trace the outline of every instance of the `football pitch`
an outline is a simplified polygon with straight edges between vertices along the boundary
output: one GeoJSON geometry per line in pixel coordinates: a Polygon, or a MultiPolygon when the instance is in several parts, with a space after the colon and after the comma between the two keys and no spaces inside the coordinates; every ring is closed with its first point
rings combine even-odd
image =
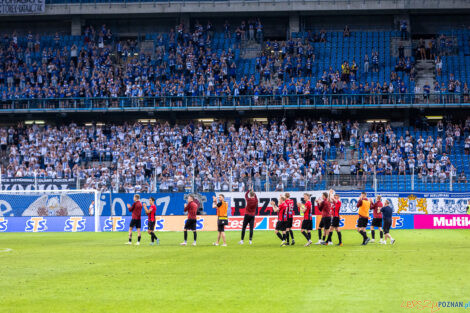
{"type": "MultiPolygon", "coordinates": [[[[158,246],[149,246],[149,234],[143,233],[141,246],[126,246],[127,233],[5,233],[0,235],[0,312],[234,312],[432,312],[430,308],[402,308],[404,301],[470,301],[470,232],[466,230],[396,230],[391,233],[397,241],[395,245],[380,245],[376,243],[360,247],[361,236],[354,231],[343,231],[344,247],[320,246],[302,247],[306,240],[299,232],[295,232],[296,246],[279,247],[280,241],[272,231],[255,231],[254,245],[237,245],[241,232],[227,232],[228,247],[211,246],[216,237],[216,232],[198,232],[198,246],[179,247],[183,236],[181,232],[157,233],[162,243],[158,246]]],[[[440,308],[439,312],[470,312],[463,308],[440,308]]],[[[192,243],[192,234],[188,234],[188,243],[192,243]]],[[[314,240],[317,236],[315,231],[311,234],[314,240]]],[[[335,233],[332,240],[338,241],[335,233]]]]}

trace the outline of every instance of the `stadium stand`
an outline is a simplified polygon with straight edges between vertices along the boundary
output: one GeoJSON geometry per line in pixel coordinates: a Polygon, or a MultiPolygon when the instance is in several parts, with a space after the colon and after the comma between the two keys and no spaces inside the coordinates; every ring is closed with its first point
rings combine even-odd
{"type": "Polygon", "coordinates": [[[180,24],[167,33],[146,33],[143,38],[154,45],[149,51],[142,51],[138,42],[131,40],[119,40],[105,24],[98,28],[86,27],[82,36],[58,35],[41,36],[30,33],[24,36],[3,34],[0,48],[0,104],[2,109],[87,107],[103,105],[107,107],[135,106],[178,107],[185,106],[298,104],[307,105],[344,105],[359,104],[363,105],[429,103],[431,93],[435,103],[460,103],[469,101],[465,60],[468,47],[468,30],[457,32],[459,56],[450,55],[445,33],[438,38],[444,43],[429,54],[443,59],[443,68],[434,86],[416,90],[415,57],[393,52],[392,41],[402,37],[401,32],[392,30],[370,31],[349,31],[346,37],[344,32],[326,31],[293,32],[287,41],[263,41],[263,26],[260,19],[250,19],[233,29],[227,24],[222,32],[217,32],[209,21],[206,26],[196,22],[190,31],[180,24]],[[242,42],[261,42],[259,55],[254,58],[243,58],[242,42]],[[48,99],[52,101],[31,101],[34,99],[48,99]],[[108,99],[98,103],[96,99],[108,99]]]}
{"type": "Polygon", "coordinates": [[[442,124],[422,130],[409,127],[392,127],[388,124],[363,124],[337,121],[325,122],[298,120],[288,126],[283,122],[271,121],[266,126],[258,123],[239,125],[214,122],[210,125],[196,124],[177,125],[171,126],[167,123],[150,125],[134,124],[95,126],[80,126],[73,124],[61,127],[19,126],[1,129],[2,156],[8,156],[8,163],[2,172],[5,177],[38,177],[61,178],[79,177],[85,187],[127,192],[155,190],[164,191],[181,191],[195,189],[200,191],[219,190],[243,190],[248,185],[254,185],[257,190],[301,190],[346,184],[362,185],[367,189],[373,189],[372,176],[376,176],[382,190],[448,190],[452,184],[455,191],[469,191],[465,176],[470,175],[470,118],[462,124],[442,124]]]}
{"type": "MultiPolygon", "coordinates": [[[[185,31],[182,25],[178,25],[175,32],[146,34],[145,38],[154,42],[154,52],[147,54],[139,51],[137,43],[117,41],[104,24],[97,32],[91,27],[86,28],[83,36],[35,36],[30,33],[25,37],[4,34],[0,51],[0,71],[1,99],[6,109],[9,100],[20,99],[44,99],[123,97],[171,97],[175,106],[182,106],[181,97],[253,96],[253,103],[257,105],[264,96],[275,95],[275,99],[286,103],[293,99],[290,95],[303,96],[302,101],[309,103],[315,101],[320,104],[383,103],[411,102],[414,89],[413,67],[414,59],[399,59],[391,56],[390,45],[391,37],[400,35],[396,31],[366,32],[351,32],[346,38],[340,32],[322,32],[321,40],[311,33],[293,33],[291,39],[283,43],[266,41],[264,50],[258,58],[244,59],[240,58],[240,41],[245,40],[263,40],[261,20],[250,20],[247,25],[243,23],[233,31],[215,32],[207,25],[196,24],[192,32],[185,31]]],[[[231,103],[226,99],[221,101],[225,104],[231,103]]],[[[118,105],[117,100],[110,105],[118,105]]]]}
{"type": "MultiPolygon", "coordinates": [[[[469,91],[467,82],[470,81],[470,30],[466,29],[451,29],[451,30],[439,32],[433,42],[433,55],[436,59],[436,81],[433,87],[434,93],[451,93],[460,94],[464,101],[468,101],[469,97],[469,91]]],[[[441,97],[441,101],[450,102],[454,102],[460,100],[453,97],[441,97]]]]}

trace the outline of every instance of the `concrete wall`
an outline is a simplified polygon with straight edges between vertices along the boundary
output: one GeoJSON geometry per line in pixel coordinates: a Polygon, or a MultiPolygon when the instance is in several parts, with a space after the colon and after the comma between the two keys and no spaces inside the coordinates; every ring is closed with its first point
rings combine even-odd
{"type": "Polygon", "coordinates": [[[355,11],[367,11],[376,10],[380,11],[419,10],[470,10],[470,1],[466,0],[398,0],[394,1],[390,0],[381,1],[373,0],[331,0],[327,1],[323,0],[284,0],[282,1],[199,1],[169,2],[158,2],[154,3],[148,2],[137,3],[91,4],[59,4],[47,5],[45,15],[84,14],[100,14],[104,15],[121,14],[175,13],[180,14],[184,13],[195,14],[204,12],[207,13],[258,12],[305,12],[310,11],[318,14],[324,11],[346,12],[355,11]]]}

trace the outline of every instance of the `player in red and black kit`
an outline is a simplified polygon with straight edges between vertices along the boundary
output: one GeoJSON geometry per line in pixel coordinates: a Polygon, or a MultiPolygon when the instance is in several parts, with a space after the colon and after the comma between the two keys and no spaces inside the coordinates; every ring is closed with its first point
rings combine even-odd
{"type": "Polygon", "coordinates": [[[157,243],[158,246],[159,244],[159,240],[155,234],[154,232],[156,221],[155,217],[156,211],[155,199],[151,196],[149,200],[150,206],[150,208],[147,208],[147,204],[143,203],[144,209],[148,216],[148,232],[151,237],[151,245],[154,245],[155,239],[157,243]]]}
{"type": "Polygon", "coordinates": [[[241,240],[239,244],[244,244],[245,231],[247,226],[249,225],[250,229],[249,242],[250,246],[252,243],[253,233],[255,221],[255,217],[258,207],[258,199],[256,194],[251,187],[251,189],[245,193],[245,197],[246,205],[244,218],[243,223],[241,236],[241,240]]]}
{"type": "Polygon", "coordinates": [[[310,199],[311,198],[310,194],[305,193],[303,197],[301,206],[300,207],[301,211],[304,215],[304,218],[302,222],[301,228],[301,232],[307,240],[306,247],[311,245],[312,244],[311,237],[311,230],[313,229],[312,214],[312,205],[310,199]]]}
{"type": "Polygon", "coordinates": [[[382,230],[383,222],[383,217],[381,211],[381,209],[383,206],[380,195],[377,195],[375,203],[371,204],[371,208],[373,211],[373,217],[371,225],[371,236],[372,238],[370,242],[375,242],[375,227],[379,227],[378,228],[380,232],[380,244],[384,244],[385,243],[383,239],[383,228],[382,230]]]}
{"type": "Polygon", "coordinates": [[[323,234],[321,244],[326,245],[327,245],[326,238],[328,237],[331,224],[331,207],[328,194],[329,193],[325,192],[322,194],[322,198],[321,200],[317,200],[318,207],[322,214],[322,218],[320,222],[319,228],[323,230],[323,234]]]}
{"type": "Polygon", "coordinates": [[[333,231],[334,229],[337,233],[337,237],[338,235],[339,243],[336,245],[343,246],[342,241],[342,236],[339,226],[340,228],[340,215],[341,203],[340,198],[338,194],[335,194],[333,198],[332,209],[332,224],[330,228],[330,232],[328,238],[328,243],[332,242],[332,237],[333,231]]]}
{"type": "Polygon", "coordinates": [[[186,247],[187,243],[187,231],[189,230],[193,231],[194,241],[192,245],[196,247],[197,235],[196,229],[197,223],[197,216],[198,204],[195,200],[193,196],[189,195],[187,201],[188,201],[184,208],[184,212],[188,212],[188,216],[184,227],[184,242],[180,244],[186,247]]]}
{"type": "Polygon", "coordinates": [[[292,239],[292,245],[295,245],[294,235],[292,229],[293,222],[294,208],[294,200],[290,198],[290,193],[286,193],[285,196],[286,200],[285,201],[288,207],[287,218],[286,232],[287,236],[287,241],[286,245],[289,245],[289,234],[292,239]]]}
{"type": "Polygon", "coordinates": [[[140,196],[137,194],[135,194],[133,200],[134,198],[134,202],[131,207],[131,205],[127,204],[128,210],[132,213],[132,217],[129,228],[129,241],[125,244],[132,244],[132,232],[134,227],[136,228],[138,235],[138,240],[136,244],[136,245],[140,245],[141,235],[141,223],[142,205],[140,201],[140,196]]]}
{"type": "Polygon", "coordinates": [[[281,247],[286,245],[286,233],[287,213],[288,207],[285,201],[286,200],[284,196],[280,196],[279,201],[279,205],[278,207],[274,201],[270,203],[273,208],[273,211],[278,213],[278,219],[276,225],[275,232],[276,234],[282,242],[281,243],[281,247]]]}

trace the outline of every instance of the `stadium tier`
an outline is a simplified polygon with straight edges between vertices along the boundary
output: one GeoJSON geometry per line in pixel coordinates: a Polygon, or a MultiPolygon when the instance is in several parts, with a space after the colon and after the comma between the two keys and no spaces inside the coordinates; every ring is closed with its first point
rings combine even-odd
{"type": "MultiPolygon", "coordinates": [[[[450,80],[459,87],[439,89],[439,97],[429,97],[435,90],[416,88],[415,56],[406,56],[399,44],[400,31],[355,31],[351,33],[318,31],[294,33],[285,41],[263,40],[263,27],[259,18],[235,27],[226,26],[225,32],[214,31],[210,23],[206,25],[196,24],[190,31],[179,25],[168,33],[149,33],[144,36],[147,49],[142,49],[142,43],[132,40],[121,40],[104,25],[97,29],[86,27],[83,36],[55,35],[49,36],[6,34],[2,37],[0,52],[0,105],[2,110],[35,109],[117,107],[154,107],[292,105],[340,106],[357,105],[377,107],[384,105],[411,106],[415,104],[460,104],[469,102],[466,76],[450,74],[450,80]],[[256,56],[250,56],[245,47],[247,42],[255,43],[259,50],[256,56]]],[[[442,76],[450,72],[451,58],[443,55],[445,59],[442,76]]],[[[465,48],[458,50],[463,59],[465,48]]]]}
{"type": "Polygon", "coordinates": [[[470,118],[463,124],[439,124],[423,131],[408,127],[392,127],[388,124],[371,125],[347,122],[324,122],[297,120],[289,126],[282,122],[272,121],[266,125],[255,123],[247,125],[238,125],[214,122],[210,125],[196,124],[177,125],[161,124],[134,124],[95,126],[79,126],[72,124],[61,127],[19,126],[0,129],[1,157],[9,162],[2,165],[2,178],[36,177],[41,178],[77,178],[80,187],[114,192],[183,191],[243,191],[248,186],[254,185],[255,190],[297,191],[337,187],[350,188],[358,185],[367,190],[438,191],[469,191],[466,177],[470,174],[470,118]]]}

